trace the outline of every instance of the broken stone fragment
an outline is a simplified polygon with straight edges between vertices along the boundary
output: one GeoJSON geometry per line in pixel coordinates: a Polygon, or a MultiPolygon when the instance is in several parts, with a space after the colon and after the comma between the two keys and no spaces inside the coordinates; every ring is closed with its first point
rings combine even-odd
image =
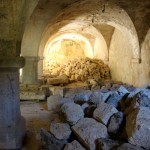
{"type": "Polygon", "coordinates": [[[110,119],[109,121],[108,128],[108,132],[114,134],[120,133],[119,132],[121,128],[121,124],[122,126],[124,114],[121,112],[116,112],[118,113],[113,114],[110,119]]]}
{"type": "Polygon", "coordinates": [[[126,130],[128,138],[128,142],[134,145],[137,145],[143,147],[147,149],[150,149],[150,108],[148,107],[141,107],[134,109],[132,112],[127,115],[126,120],[126,130]]]}
{"type": "Polygon", "coordinates": [[[84,113],[83,110],[80,105],[73,103],[66,103],[62,105],[61,110],[63,113],[67,122],[72,125],[73,125],[82,118],[84,117],[84,113]]]}
{"type": "Polygon", "coordinates": [[[66,144],[65,148],[63,149],[66,150],[86,150],[78,141],[74,140],[73,142],[66,144]]]}
{"type": "Polygon", "coordinates": [[[119,147],[119,142],[117,141],[115,141],[111,139],[103,138],[101,138],[97,140],[97,150],[112,150],[115,149],[118,145],[119,147]]]}
{"type": "Polygon", "coordinates": [[[48,150],[62,150],[62,149],[65,145],[66,143],[67,145],[67,140],[59,140],[55,138],[52,134],[48,132],[44,129],[40,129],[40,135],[42,144],[42,148],[48,150]]]}
{"type": "Polygon", "coordinates": [[[104,102],[109,98],[110,94],[110,92],[102,92],[99,90],[95,91],[94,90],[91,96],[90,95],[90,100],[89,101],[95,104],[99,104],[100,102],[104,102]]]}
{"type": "Polygon", "coordinates": [[[50,127],[50,131],[57,139],[62,140],[66,140],[70,137],[72,130],[71,132],[70,126],[66,123],[51,123],[50,127]]]}
{"type": "Polygon", "coordinates": [[[144,150],[144,149],[138,146],[133,145],[128,143],[125,143],[121,145],[114,150],[144,150]]]}
{"type": "Polygon", "coordinates": [[[108,136],[107,130],[106,126],[105,126],[102,124],[91,118],[82,118],[84,119],[80,119],[72,128],[73,131],[76,135],[82,144],[89,150],[95,150],[96,146],[95,145],[96,140],[99,138],[107,138],[108,136]]]}
{"type": "Polygon", "coordinates": [[[69,83],[69,80],[67,75],[63,74],[63,75],[53,78],[47,78],[47,84],[54,85],[62,84],[66,84],[69,83]]]}
{"type": "Polygon", "coordinates": [[[72,100],[70,99],[64,98],[60,95],[54,95],[50,96],[47,100],[48,111],[49,110],[60,110],[60,108],[63,104],[68,102],[72,102],[72,100]]]}
{"type": "Polygon", "coordinates": [[[114,107],[106,103],[100,103],[96,106],[98,107],[96,108],[93,114],[93,118],[94,118],[98,121],[106,125],[107,125],[108,122],[110,118],[113,114],[118,112],[118,110],[114,107]]]}

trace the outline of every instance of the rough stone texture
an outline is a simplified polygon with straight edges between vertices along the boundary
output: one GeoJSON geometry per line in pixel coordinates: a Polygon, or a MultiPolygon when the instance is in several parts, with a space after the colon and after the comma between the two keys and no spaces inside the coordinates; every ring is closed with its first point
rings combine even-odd
{"type": "Polygon", "coordinates": [[[40,129],[40,133],[42,144],[42,148],[48,150],[62,150],[62,149],[65,145],[66,143],[67,145],[67,140],[59,140],[57,139],[51,134],[44,129],[40,129]]]}
{"type": "Polygon", "coordinates": [[[93,114],[93,116],[96,120],[101,122],[106,125],[107,125],[108,122],[110,118],[113,114],[118,112],[116,108],[106,103],[99,103],[93,114]]]}
{"type": "Polygon", "coordinates": [[[108,98],[107,103],[115,107],[119,107],[119,103],[122,99],[123,101],[124,95],[119,95],[118,92],[114,91],[115,92],[112,92],[110,97],[108,98]]]}
{"type": "Polygon", "coordinates": [[[86,150],[78,141],[74,140],[73,142],[69,143],[65,146],[64,150],[86,150]]]}
{"type": "Polygon", "coordinates": [[[71,131],[70,126],[66,123],[51,123],[50,127],[50,131],[57,139],[61,140],[65,140],[66,138],[66,140],[70,137],[71,133],[71,131]]]}
{"type": "Polygon", "coordinates": [[[62,84],[66,84],[69,83],[69,80],[67,75],[61,75],[61,76],[53,78],[47,78],[47,84],[54,85],[62,84]]]}
{"type": "Polygon", "coordinates": [[[83,110],[84,112],[86,108],[90,106],[89,105],[88,103],[85,103],[81,105],[81,106],[83,110]]]}
{"type": "Polygon", "coordinates": [[[110,77],[110,72],[108,66],[104,64],[104,62],[102,60],[94,59],[93,60],[89,58],[79,58],[73,59],[72,57],[72,59],[66,62],[66,64],[63,63],[63,64],[56,61],[55,63],[55,61],[52,63],[47,61],[47,63],[44,68],[44,73],[49,73],[50,76],[55,76],[53,77],[60,76],[62,74],[64,74],[68,76],[69,78],[69,80],[76,81],[85,81],[92,78],[93,79],[109,79],[110,77]]]}
{"type": "Polygon", "coordinates": [[[62,105],[61,110],[63,113],[65,117],[67,122],[72,125],[74,124],[79,120],[84,117],[84,113],[83,110],[80,105],[73,103],[66,103],[62,105]]]}
{"type": "Polygon", "coordinates": [[[128,143],[125,143],[121,145],[117,148],[114,150],[144,150],[144,149],[138,146],[132,145],[128,143]]]}
{"type": "Polygon", "coordinates": [[[129,94],[129,92],[124,86],[120,86],[117,90],[118,94],[124,96],[129,94]]]}
{"type": "Polygon", "coordinates": [[[72,102],[72,100],[65,98],[64,98],[60,95],[54,95],[50,96],[47,100],[48,110],[59,110],[61,106],[65,103],[70,102],[72,102]]]}
{"type": "Polygon", "coordinates": [[[119,142],[117,141],[112,140],[112,139],[101,138],[97,140],[97,150],[112,150],[116,148],[118,145],[119,147],[119,142]]]}
{"type": "Polygon", "coordinates": [[[148,89],[144,89],[142,90],[135,95],[131,104],[132,105],[134,105],[136,107],[141,106],[146,107],[150,107],[150,90],[148,89]]]}
{"type": "Polygon", "coordinates": [[[95,140],[99,138],[106,138],[108,136],[107,129],[103,124],[99,123],[93,119],[91,118],[84,118],[80,120],[79,120],[77,124],[72,127],[73,132],[77,135],[78,138],[88,150],[95,150],[95,140]]]}
{"type": "Polygon", "coordinates": [[[86,90],[79,93],[76,93],[76,94],[73,100],[75,101],[73,102],[79,103],[83,103],[89,100],[90,95],[91,97],[92,92],[90,90],[86,90]]]}
{"type": "Polygon", "coordinates": [[[21,91],[20,94],[20,99],[23,100],[45,100],[46,99],[46,95],[45,95],[44,91],[21,91]]]}
{"type": "Polygon", "coordinates": [[[91,102],[95,104],[99,104],[101,102],[105,102],[108,98],[110,96],[110,92],[103,92],[96,90],[98,91],[94,91],[91,96],[90,98],[90,102],[91,102]]]}
{"type": "Polygon", "coordinates": [[[87,100],[90,98],[84,95],[83,94],[83,93],[87,94],[86,93],[90,96],[87,92],[87,88],[85,87],[77,87],[75,88],[70,88],[72,89],[68,88],[65,88],[64,95],[65,96],[63,97],[70,98],[74,99],[75,97],[76,96],[80,98],[82,98],[82,100],[88,101],[87,100]],[[81,96],[80,97],[77,95],[80,95],[81,93],[81,96]]]}
{"type": "Polygon", "coordinates": [[[143,89],[137,88],[135,89],[131,92],[129,94],[126,99],[123,99],[120,103],[120,107],[122,111],[126,114],[128,114],[128,112],[132,111],[133,108],[130,108],[131,104],[132,101],[134,96],[142,90],[143,89]]]}
{"type": "Polygon", "coordinates": [[[137,108],[130,113],[128,115],[126,118],[126,131],[128,136],[128,140],[130,144],[141,146],[145,148],[150,149],[150,127],[149,129],[150,123],[150,109],[146,107],[140,107],[138,108],[137,108]]]}
{"type": "Polygon", "coordinates": [[[110,119],[108,126],[108,132],[113,134],[117,134],[119,131],[123,122],[123,120],[124,114],[122,112],[118,112],[114,114],[113,114],[110,119]]]}

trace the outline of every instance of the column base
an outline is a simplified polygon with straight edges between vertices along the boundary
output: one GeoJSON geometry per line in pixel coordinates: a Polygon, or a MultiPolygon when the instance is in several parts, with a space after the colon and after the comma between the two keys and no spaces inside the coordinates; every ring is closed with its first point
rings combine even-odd
{"type": "Polygon", "coordinates": [[[25,119],[22,117],[21,117],[19,122],[17,123],[15,127],[0,128],[0,149],[14,149],[16,150],[19,149],[17,150],[21,149],[22,146],[22,142],[25,135],[25,119]]]}

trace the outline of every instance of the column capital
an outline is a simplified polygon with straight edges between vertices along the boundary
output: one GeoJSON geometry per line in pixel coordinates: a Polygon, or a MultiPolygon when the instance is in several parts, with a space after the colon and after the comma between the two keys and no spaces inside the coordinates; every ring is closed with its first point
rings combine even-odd
{"type": "Polygon", "coordinates": [[[0,58],[0,70],[3,69],[19,69],[23,67],[24,67],[25,63],[25,59],[22,57],[4,57],[0,58]]]}

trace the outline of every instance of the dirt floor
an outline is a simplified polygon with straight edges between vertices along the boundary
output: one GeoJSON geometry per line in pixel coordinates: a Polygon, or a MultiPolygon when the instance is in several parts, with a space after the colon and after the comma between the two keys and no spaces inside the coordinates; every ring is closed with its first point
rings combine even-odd
{"type": "Polygon", "coordinates": [[[40,148],[40,139],[39,132],[40,128],[44,128],[48,130],[50,125],[50,122],[54,120],[55,120],[56,116],[55,114],[47,110],[47,102],[28,101],[27,101],[24,101],[20,103],[21,112],[22,116],[26,119],[26,137],[25,137],[22,150],[39,150],[40,148]]]}

